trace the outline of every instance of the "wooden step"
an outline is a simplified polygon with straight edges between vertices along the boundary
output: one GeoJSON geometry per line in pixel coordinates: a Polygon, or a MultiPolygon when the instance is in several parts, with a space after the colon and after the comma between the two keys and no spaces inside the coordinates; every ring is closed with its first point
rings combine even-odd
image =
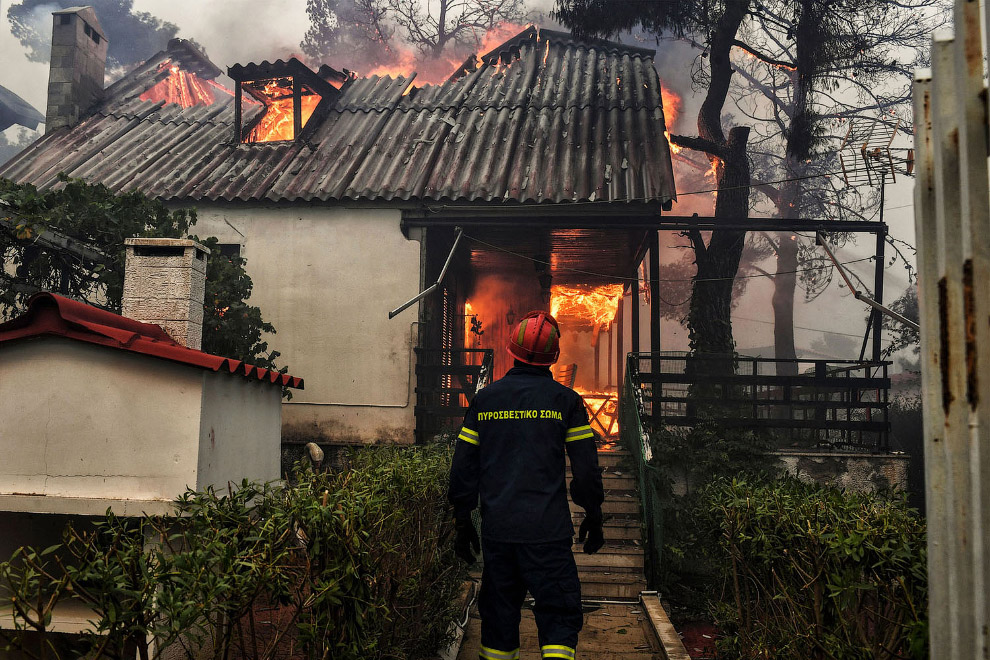
{"type": "MultiPolygon", "coordinates": [[[[605,514],[627,514],[638,515],[640,511],[640,502],[639,497],[610,497],[605,500],[602,505],[602,512],[605,514]]],[[[570,511],[573,519],[575,514],[580,513],[583,518],[584,509],[570,502],[570,511]]]]}
{"type": "Polygon", "coordinates": [[[580,573],[583,568],[595,568],[605,570],[615,570],[622,571],[635,570],[642,573],[644,565],[643,552],[642,548],[630,542],[611,540],[607,540],[606,544],[597,552],[589,555],[583,552],[583,544],[577,542],[574,546],[574,557],[580,573]]]}
{"type": "MultiPolygon", "coordinates": [[[[606,540],[640,541],[642,537],[642,527],[638,515],[624,515],[617,514],[613,515],[606,515],[604,520],[603,529],[606,540]]],[[[576,536],[579,531],[580,525],[584,518],[583,514],[572,516],[572,523],[574,526],[576,536]]]]}
{"type": "MultiPolygon", "coordinates": [[[[609,489],[634,490],[638,489],[638,483],[635,475],[624,472],[616,473],[605,471],[602,475],[602,480],[604,488],[609,489]]],[[[569,484],[573,478],[572,474],[569,469],[566,474],[566,482],[569,484]]]]}
{"type": "Polygon", "coordinates": [[[646,582],[642,574],[633,573],[599,572],[583,571],[579,573],[581,584],[581,594],[583,599],[624,599],[637,597],[640,592],[646,590],[646,582]]]}

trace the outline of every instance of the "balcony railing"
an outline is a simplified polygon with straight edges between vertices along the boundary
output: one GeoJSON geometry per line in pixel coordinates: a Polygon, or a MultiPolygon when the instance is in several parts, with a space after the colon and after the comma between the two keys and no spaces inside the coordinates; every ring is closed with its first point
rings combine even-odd
{"type": "Polygon", "coordinates": [[[416,440],[421,443],[431,441],[438,435],[458,428],[474,395],[490,382],[494,352],[490,349],[416,349],[417,360],[416,371],[416,440]]]}
{"type": "Polygon", "coordinates": [[[890,426],[888,417],[889,363],[828,360],[783,360],[738,356],[690,356],[682,353],[640,354],[629,355],[628,370],[630,379],[641,389],[647,424],[654,428],[694,426],[705,419],[725,428],[744,429],[767,433],[770,438],[788,446],[831,448],[854,448],[887,452],[890,426]]]}

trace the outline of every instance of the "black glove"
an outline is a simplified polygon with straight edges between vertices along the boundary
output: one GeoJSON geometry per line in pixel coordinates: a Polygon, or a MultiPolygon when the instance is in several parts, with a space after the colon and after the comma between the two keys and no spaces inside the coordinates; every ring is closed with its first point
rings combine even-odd
{"type": "Polygon", "coordinates": [[[596,511],[586,512],[585,517],[580,526],[578,541],[584,543],[583,551],[587,554],[593,554],[604,546],[603,523],[602,511],[598,510],[596,511]]]}
{"type": "Polygon", "coordinates": [[[455,551],[456,555],[470,565],[474,563],[476,558],[475,553],[480,551],[480,543],[478,535],[469,515],[464,517],[455,519],[454,523],[456,535],[455,542],[455,551]]]}

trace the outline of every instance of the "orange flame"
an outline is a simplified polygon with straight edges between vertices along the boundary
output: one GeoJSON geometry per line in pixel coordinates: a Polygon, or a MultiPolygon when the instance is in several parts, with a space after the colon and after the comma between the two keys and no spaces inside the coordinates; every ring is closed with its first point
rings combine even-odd
{"type": "MultiPolygon", "coordinates": [[[[486,32],[484,36],[480,39],[480,43],[478,53],[480,60],[480,56],[487,53],[524,30],[532,26],[530,25],[522,25],[509,22],[504,22],[494,26],[486,32]]],[[[539,40],[539,34],[537,31],[537,36],[539,40]]]]}
{"type": "Polygon", "coordinates": [[[213,81],[201,79],[194,74],[184,71],[170,60],[165,60],[158,67],[159,72],[168,70],[168,76],[163,79],[140,95],[140,99],[144,101],[161,102],[168,104],[177,104],[187,108],[197,105],[212,105],[216,99],[214,91],[220,91],[232,96],[231,91],[213,81]]]}
{"type": "Polygon", "coordinates": [[[623,286],[619,284],[611,284],[593,288],[585,287],[578,288],[558,285],[551,286],[551,314],[556,317],[563,316],[577,317],[593,326],[602,326],[609,327],[614,319],[623,293],[623,286]]]}
{"type": "Polygon", "coordinates": [[[680,112],[682,103],[682,98],[664,86],[661,81],[661,100],[663,109],[665,124],[668,129],[672,128],[680,112]]]}
{"type": "MultiPolygon", "coordinates": [[[[294,114],[293,91],[291,86],[280,85],[278,79],[274,79],[267,82],[261,90],[266,99],[266,108],[265,113],[246,138],[246,142],[267,142],[294,139],[294,114]]],[[[305,126],[321,99],[320,95],[312,94],[305,94],[300,97],[301,125],[305,126]]]]}
{"type": "Polygon", "coordinates": [[[756,60],[785,71],[796,71],[798,67],[785,64],[781,62],[773,63],[767,62],[740,46],[736,45],[735,48],[744,55],[747,59],[756,60]]]}

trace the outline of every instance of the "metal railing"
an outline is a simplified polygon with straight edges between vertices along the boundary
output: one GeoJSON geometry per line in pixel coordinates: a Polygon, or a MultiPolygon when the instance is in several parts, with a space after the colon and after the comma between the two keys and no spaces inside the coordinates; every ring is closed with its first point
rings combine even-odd
{"type": "MultiPolygon", "coordinates": [[[[661,482],[658,468],[651,464],[652,454],[649,431],[642,423],[647,416],[642,387],[631,379],[627,368],[627,376],[624,380],[619,409],[620,419],[620,440],[622,445],[629,450],[636,465],[641,505],[644,563],[644,570],[648,588],[656,589],[660,583],[661,553],[663,546],[663,511],[660,492],[661,482]]],[[[633,364],[631,355],[628,364],[633,364]]]]}
{"type": "Polygon", "coordinates": [[[888,388],[887,363],[862,363],[850,361],[778,360],[730,356],[700,358],[680,353],[629,353],[620,407],[620,432],[622,445],[630,451],[637,470],[643,527],[645,577],[649,588],[658,588],[661,579],[664,519],[663,497],[671,495],[670,485],[664,483],[660,467],[653,462],[653,448],[665,429],[712,422],[730,428],[785,436],[789,447],[795,438],[804,438],[819,448],[854,447],[885,451],[889,432],[887,413],[888,388]],[[777,374],[779,365],[788,371],[797,373],[777,374]]]}
{"type": "Polygon", "coordinates": [[[416,348],[416,438],[419,443],[429,442],[439,434],[454,430],[460,425],[468,406],[476,393],[488,384],[491,377],[494,353],[492,349],[428,349],[416,348]]]}
{"type": "Polygon", "coordinates": [[[835,449],[852,448],[883,452],[889,449],[889,363],[830,360],[784,360],[739,356],[695,356],[682,353],[636,353],[629,356],[628,379],[642,390],[646,422],[655,428],[692,427],[705,420],[726,428],[749,430],[766,434],[772,440],[790,447],[835,449]]]}

